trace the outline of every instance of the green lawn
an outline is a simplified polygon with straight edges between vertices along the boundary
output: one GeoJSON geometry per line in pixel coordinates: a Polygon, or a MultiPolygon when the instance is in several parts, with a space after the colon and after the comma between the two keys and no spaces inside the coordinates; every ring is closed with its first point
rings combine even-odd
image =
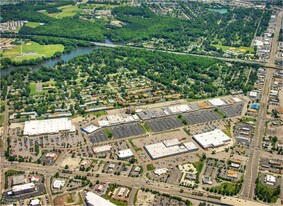
{"type": "Polygon", "coordinates": [[[222,131],[227,135],[227,136],[232,137],[230,127],[229,125],[225,125],[225,130],[222,131]]]}
{"type": "Polygon", "coordinates": [[[237,47],[226,46],[215,44],[211,44],[211,46],[215,46],[217,48],[221,48],[223,51],[232,50],[236,52],[252,52],[250,53],[254,52],[254,48],[252,47],[243,47],[245,46],[237,47]]]}
{"type": "Polygon", "coordinates": [[[241,122],[246,123],[250,122],[254,122],[255,124],[256,120],[255,118],[245,118],[241,120],[241,122]]]}
{"type": "Polygon", "coordinates": [[[37,22],[28,22],[24,25],[32,28],[35,28],[39,26],[41,24],[37,22]]]}
{"type": "Polygon", "coordinates": [[[269,187],[267,186],[262,183],[258,180],[257,181],[256,190],[256,194],[257,198],[265,202],[272,203],[276,203],[277,200],[279,196],[280,192],[280,186],[276,187],[277,188],[269,187]]]}
{"type": "Polygon", "coordinates": [[[64,46],[60,44],[53,44],[45,45],[41,45],[35,42],[31,41],[27,43],[26,43],[23,45],[18,45],[12,49],[11,50],[7,50],[3,52],[3,57],[1,58],[9,58],[13,61],[19,62],[23,60],[27,60],[34,59],[36,58],[45,56],[46,57],[50,57],[54,55],[56,51],[57,52],[63,52],[64,50],[64,46]],[[21,53],[21,46],[22,48],[22,54],[24,55],[20,55],[21,53]]]}
{"type": "Polygon", "coordinates": [[[201,173],[203,166],[203,162],[201,161],[197,161],[199,162],[194,162],[193,164],[197,170],[199,172],[197,173],[201,173]]]}
{"type": "Polygon", "coordinates": [[[94,116],[99,117],[103,115],[107,115],[107,112],[104,110],[99,110],[101,111],[96,111],[88,113],[89,114],[94,116]]]}
{"type": "Polygon", "coordinates": [[[29,86],[30,90],[31,90],[30,93],[31,95],[40,94],[44,94],[49,92],[46,90],[42,90],[41,92],[37,92],[36,89],[36,83],[35,82],[31,82],[29,86]]]}
{"type": "Polygon", "coordinates": [[[151,171],[155,169],[155,167],[151,164],[150,164],[145,167],[147,167],[147,171],[151,171]]]}
{"type": "Polygon", "coordinates": [[[4,121],[4,113],[1,113],[0,116],[0,126],[2,126],[4,121]]]}
{"type": "Polygon", "coordinates": [[[62,10],[61,12],[57,13],[47,13],[46,10],[42,10],[38,12],[40,12],[51,17],[53,17],[59,19],[66,17],[70,17],[75,15],[82,10],[75,5],[65,5],[67,6],[57,7],[62,10]]]}
{"type": "Polygon", "coordinates": [[[220,185],[212,188],[211,187],[210,191],[216,193],[224,195],[235,195],[240,191],[242,184],[240,183],[233,183],[225,182],[220,185]]]}

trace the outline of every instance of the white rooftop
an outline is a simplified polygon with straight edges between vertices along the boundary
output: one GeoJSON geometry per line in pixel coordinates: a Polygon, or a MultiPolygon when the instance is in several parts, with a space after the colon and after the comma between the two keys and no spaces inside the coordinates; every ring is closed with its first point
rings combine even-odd
{"type": "Polygon", "coordinates": [[[192,150],[196,150],[198,149],[192,142],[192,144],[189,142],[185,143],[181,143],[175,138],[176,139],[166,140],[158,143],[147,145],[145,145],[146,152],[147,151],[150,155],[152,159],[155,159],[170,156],[192,151],[192,150]]]}
{"type": "Polygon", "coordinates": [[[181,105],[171,106],[167,108],[173,113],[178,113],[190,111],[191,109],[188,105],[184,104],[181,105]]]}
{"type": "Polygon", "coordinates": [[[222,100],[220,98],[216,98],[208,101],[214,106],[219,106],[226,105],[226,103],[222,100]]]}
{"type": "Polygon", "coordinates": [[[257,94],[259,94],[255,91],[250,91],[249,94],[250,97],[257,97],[257,94]]]}
{"type": "Polygon", "coordinates": [[[239,98],[235,97],[236,98],[231,98],[236,102],[241,102],[243,101],[239,98]]]}
{"type": "Polygon", "coordinates": [[[97,153],[110,151],[112,146],[110,145],[104,145],[102,146],[94,147],[93,150],[94,153],[97,153]]]}
{"type": "Polygon", "coordinates": [[[38,199],[33,199],[32,201],[31,199],[30,206],[36,205],[39,205],[40,204],[40,200],[38,199]]]}
{"type": "Polygon", "coordinates": [[[53,184],[53,188],[58,189],[60,189],[60,187],[63,187],[65,183],[65,181],[63,180],[55,180],[53,184]]]}
{"type": "Polygon", "coordinates": [[[124,149],[126,150],[122,150],[118,151],[118,157],[121,158],[126,158],[134,156],[133,155],[132,151],[130,150],[132,149],[124,149]]]}
{"type": "Polygon", "coordinates": [[[193,136],[193,139],[197,142],[204,148],[208,148],[213,147],[213,148],[225,145],[227,142],[231,141],[231,138],[225,134],[225,133],[218,129],[215,129],[215,130],[208,132],[196,135],[193,136]]]}
{"type": "Polygon", "coordinates": [[[105,127],[110,125],[110,122],[107,120],[102,120],[98,121],[98,123],[100,127],[105,127]]]}
{"type": "Polygon", "coordinates": [[[192,142],[187,142],[183,144],[189,151],[196,150],[198,150],[198,147],[192,142]]]}
{"type": "Polygon", "coordinates": [[[85,127],[82,128],[82,130],[90,134],[91,133],[97,130],[98,129],[100,128],[92,124],[90,125],[89,125],[85,127]]]}
{"type": "Polygon", "coordinates": [[[89,205],[94,206],[115,206],[115,204],[114,204],[109,201],[107,201],[107,200],[92,192],[87,192],[86,195],[86,201],[89,205]]]}
{"type": "Polygon", "coordinates": [[[274,183],[275,185],[276,181],[276,177],[271,175],[266,175],[265,179],[266,181],[267,182],[274,183]]]}
{"type": "Polygon", "coordinates": [[[35,135],[53,133],[57,133],[60,131],[75,131],[75,127],[72,123],[68,118],[59,118],[57,119],[38,120],[26,121],[24,124],[24,135],[35,135]]]}
{"type": "Polygon", "coordinates": [[[166,168],[162,168],[160,169],[156,169],[154,170],[154,174],[158,175],[158,176],[167,172],[169,170],[166,168]]]}
{"type": "Polygon", "coordinates": [[[16,185],[18,186],[13,186],[12,189],[13,192],[17,192],[21,191],[35,188],[35,184],[33,183],[26,183],[28,184],[16,185]]]}
{"type": "Polygon", "coordinates": [[[174,139],[164,140],[163,143],[166,147],[168,147],[180,144],[179,140],[176,138],[174,139]]]}

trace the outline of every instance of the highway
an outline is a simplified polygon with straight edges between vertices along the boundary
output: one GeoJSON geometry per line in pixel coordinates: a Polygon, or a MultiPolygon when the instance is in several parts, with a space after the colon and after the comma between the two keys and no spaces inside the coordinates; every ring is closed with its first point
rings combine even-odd
{"type": "MultiPolygon", "coordinates": [[[[269,68],[267,70],[264,85],[262,91],[262,96],[260,102],[261,106],[258,113],[257,121],[254,135],[253,140],[254,140],[250,146],[251,150],[251,153],[248,161],[246,170],[246,174],[244,178],[244,185],[241,196],[245,198],[253,200],[255,189],[256,184],[255,183],[258,173],[259,162],[260,160],[262,140],[264,132],[265,124],[267,116],[267,110],[270,90],[272,77],[273,77],[274,69],[269,68]]],[[[270,58],[266,67],[274,65],[275,59],[275,55],[277,50],[278,44],[278,37],[282,19],[282,10],[277,16],[276,25],[270,56],[270,58]]]]}
{"type": "Polygon", "coordinates": [[[4,165],[3,163],[5,159],[5,155],[4,155],[6,147],[6,139],[8,135],[8,130],[9,126],[8,122],[9,118],[9,111],[7,95],[9,94],[10,88],[11,87],[7,87],[7,92],[5,98],[5,107],[4,116],[3,129],[3,133],[1,138],[2,144],[2,146],[0,150],[0,181],[1,179],[0,185],[0,189],[1,195],[0,193],[0,198],[1,200],[3,189],[4,191],[5,181],[3,166],[4,165]]]}

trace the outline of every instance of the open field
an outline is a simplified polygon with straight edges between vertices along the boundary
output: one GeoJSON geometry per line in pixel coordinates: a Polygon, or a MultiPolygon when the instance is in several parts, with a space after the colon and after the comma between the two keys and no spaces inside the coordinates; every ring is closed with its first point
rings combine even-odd
{"type": "Polygon", "coordinates": [[[9,58],[13,61],[17,61],[17,62],[25,60],[35,59],[36,58],[46,56],[44,57],[49,57],[53,56],[56,52],[63,52],[64,48],[64,46],[60,44],[41,45],[35,42],[29,41],[31,42],[26,43],[23,45],[22,46],[22,54],[24,55],[20,55],[21,53],[21,45],[18,45],[12,49],[3,52],[3,58],[9,58]]]}
{"type": "Polygon", "coordinates": [[[226,46],[215,44],[211,44],[211,46],[213,46],[217,48],[218,49],[222,49],[224,51],[231,50],[235,52],[252,52],[250,53],[254,52],[254,49],[251,47],[243,47],[245,46],[237,47],[226,46]]]}
{"type": "Polygon", "coordinates": [[[1,113],[0,116],[0,126],[3,124],[4,120],[4,113],[1,113]]]}
{"type": "Polygon", "coordinates": [[[28,22],[24,25],[32,28],[35,28],[39,26],[41,24],[37,22],[28,22]]]}
{"type": "Polygon", "coordinates": [[[48,13],[44,10],[40,11],[42,13],[51,17],[53,17],[59,19],[66,17],[74,16],[75,14],[82,10],[77,7],[78,6],[72,5],[68,5],[60,7],[57,8],[62,10],[62,11],[58,13],[48,13]]]}
{"type": "Polygon", "coordinates": [[[39,94],[45,94],[49,92],[47,90],[43,90],[39,92],[40,91],[36,91],[36,83],[35,82],[31,82],[29,86],[30,90],[30,92],[32,95],[39,94]]]}

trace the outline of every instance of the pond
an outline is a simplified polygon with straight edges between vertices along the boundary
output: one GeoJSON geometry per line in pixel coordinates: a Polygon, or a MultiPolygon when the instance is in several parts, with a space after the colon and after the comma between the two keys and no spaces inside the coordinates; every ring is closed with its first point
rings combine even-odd
{"type": "Polygon", "coordinates": [[[207,9],[210,11],[216,12],[222,14],[224,14],[228,12],[228,10],[226,9],[207,9]]]}

